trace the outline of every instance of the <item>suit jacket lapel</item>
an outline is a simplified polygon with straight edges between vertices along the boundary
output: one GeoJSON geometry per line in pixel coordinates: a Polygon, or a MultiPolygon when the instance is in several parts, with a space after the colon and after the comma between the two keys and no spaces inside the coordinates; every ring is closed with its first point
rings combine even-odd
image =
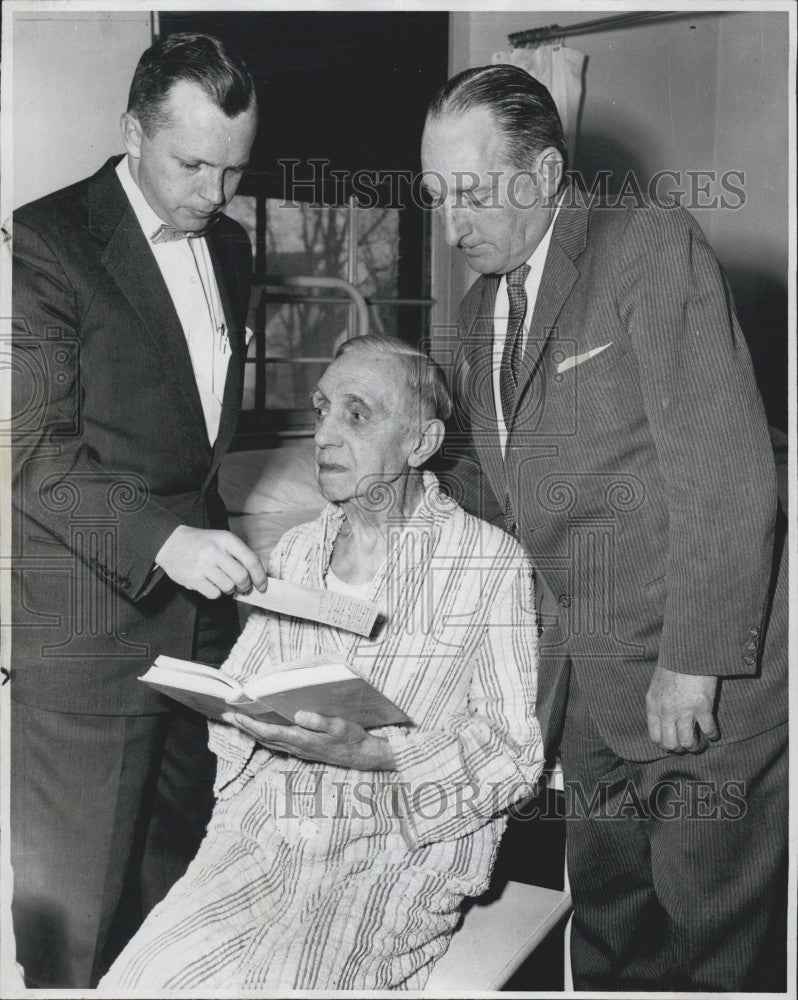
{"type": "Polygon", "coordinates": [[[116,176],[113,161],[109,162],[95,177],[89,191],[89,213],[90,227],[96,236],[108,240],[101,261],[141,320],[142,328],[175,383],[176,399],[184,402],[206,450],[210,450],[200,398],[184,333],[166,285],[147,240],[116,176]]]}
{"type": "Polygon", "coordinates": [[[486,275],[477,280],[481,282],[480,295],[474,296],[475,310],[469,315],[463,315],[470,370],[464,384],[468,386],[469,396],[468,405],[472,436],[479,461],[497,498],[503,498],[505,490],[504,463],[499,440],[497,411],[493,387],[493,354],[495,301],[500,278],[496,275],[486,275]]]}
{"type": "Polygon", "coordinates": [[[230,291],[239,292],[240,276],[236,269],[234,255],[230,253],[225,239],[212,232],[206,239],[213,266],[226,323],[231,351],[227,372],[218,434],[214,445],[215,467],[221,457],[226,453],[236,429],[240,413],[243,387],[244,354],[246,349],[244,323],[240,320],[241,310],[230,291]]]}
{"type": "Polygon", "coordinates": [[[569,185],[555,225],[528,333],[514,409],[510,421],[512,426],[522,402],[532,386],[533,379],[541,373],[541,364],[556,332],[556,321],[578,278],[579,272],[574,261],[586,246],[589,205],[578,188],[569,185]]]}

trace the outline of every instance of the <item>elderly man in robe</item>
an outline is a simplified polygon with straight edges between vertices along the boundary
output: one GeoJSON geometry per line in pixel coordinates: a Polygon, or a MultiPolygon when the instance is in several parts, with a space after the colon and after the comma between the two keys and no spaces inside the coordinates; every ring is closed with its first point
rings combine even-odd
{"type": "Polygon", "coordinates": [[[531,565],[511,536],[461,510],[422,466],[440,447],[451,402],[443,373],[431,359],[392,337],[364,337],[345,342],[312,393],[319,486],[329,503],[317,520],[287,532],[271,556],[271,575],[299,584],[367,598],[381,605],[386,621],[376,635],[364,638],[324,625],[255,610],[223,669],[242,680],[279,670],[283,662],[327,654],[346,661],[404,711],[413,723],[366,730],[346,720],[298,711],[291,726],[273,726],[231,713],[226,723],[211,723],[211,746],[218,758],[216,804],[205,840],[188,871],[151,915],[100,985],[111,988],[322,989],[420,989],[451,939],[463,898],[485,890],[511,803],[529,792],[543,765],[541,738],[535,714],[537,651],[531,565]]]}

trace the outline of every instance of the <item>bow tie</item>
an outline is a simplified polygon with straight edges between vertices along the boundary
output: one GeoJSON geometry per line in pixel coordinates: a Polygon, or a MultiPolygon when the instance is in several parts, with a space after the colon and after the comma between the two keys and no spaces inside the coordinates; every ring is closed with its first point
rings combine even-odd
{"type": "Polygon", "coordinates": [[[151,236],[151,243],[156,244],[167,243],[181,240],[201,237],[206,235],[207,229],[199,231],[189,231],[168,225],[164,224],[151,236]]]}

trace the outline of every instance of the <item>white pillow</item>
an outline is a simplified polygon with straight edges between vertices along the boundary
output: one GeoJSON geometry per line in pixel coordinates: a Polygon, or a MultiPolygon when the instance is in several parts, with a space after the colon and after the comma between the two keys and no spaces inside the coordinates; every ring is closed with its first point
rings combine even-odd
{"type": "Polygon", "coordinates": [[[306,438],[273,449],[228,453],[221,462],[219,477],[220,492],[230,514],[279,513],[303,508],[311,511],[320,511],[326,502],[318,490],[313,438],[306,438]]]}

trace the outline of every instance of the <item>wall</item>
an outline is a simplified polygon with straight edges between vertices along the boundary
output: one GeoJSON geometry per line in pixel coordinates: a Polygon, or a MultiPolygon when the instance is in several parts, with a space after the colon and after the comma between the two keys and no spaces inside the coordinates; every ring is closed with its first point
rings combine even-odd
{"type": "Polygon", "coordinates": [[[716,114],[715,155],[717,164],[729,164],[745,172],[747,201],[739,212],[716,212],[711,237],[728,276],[742,324],[748,338],[771,423],[786,431],[787,336],[788,332],[787,297],[788,197],[787,193],[789,134],[787,115],[788,83],[786,68],[789,33],[785,15],[751,14],[723,19],[720,24],[716,114]]]}
{"type": "Polygon", "coordinates": [[[118,119],[125,109],[130,81],[140,54],[151,44],[150,12],[144,11],[109,13],[69,12],[45,13],[14,10],[13,16],[13,208],[96,171],[110,155],[123,151],[118,119]]]}
{"type": "MultiPolygon", "coordinates": [[[[643,188],[654,173],[665,168],[681,172],[681,188],[690,193],[687,171],[743,171],[744,201],[738,209],[691,207],[724,265],[751,349],[772,422],[786,426],[786,306],[788,223],[787,200],[788,110],[788,15],[783,12],[699,12],[658,23],[571,37],[566,43],[586,54],[585,89],[578,146],[572,164],[590,181],[597,170],[611,169],[617,181],[631,169],[643,188]]],[[[491,62],[492,53],[508,48],[508,33],[553,24],[564,26],[591,18],[589,12],[539,12],[452,13],[450,61],[451,72],[491,62]]],[[[475,276],[462,262],[452,260],[438,242],[436,277],[450,288],[435,322],[450,323],[458,300],[475,276]]],[[[743,199],[729,196],[734,205],[743,199]]]]}
{"type": "MultiPolygon", "coordinates": [[[[599,169],[612,169],[619,178],[632,168],[642,184],[658,169],[744,171],[745,204],[738,209],[694,209],[726,269],[766,396],[772,421],[784,426],[787,398],[782,388],[786,366],[787,171],[788,111],[787,101],[788,25],[785,12],[697,13],[650,25],[577,36],[567,42],[587,54],[585,96],[574,166],[589,178],[599,169]]],[[[151,39],[149,11],[106,13],[46,13],[12,10],[13,26],[13,207],[95,171],[109,155],[122,150],[118,124],[136,61],[151,39]]],[[[508,33],[554,23],[565,25],[587,19],[588,11],[548,12],[453,12],[450,16],[450,65],[452,72],[491,61],[492,52],[506,48],[508,33]]],[[[438,304],[433,319],[438,326],[454,322],[458,303],[474,276],[459,258],[453,256],[436,233],[433,266],[438,304]]]]}

